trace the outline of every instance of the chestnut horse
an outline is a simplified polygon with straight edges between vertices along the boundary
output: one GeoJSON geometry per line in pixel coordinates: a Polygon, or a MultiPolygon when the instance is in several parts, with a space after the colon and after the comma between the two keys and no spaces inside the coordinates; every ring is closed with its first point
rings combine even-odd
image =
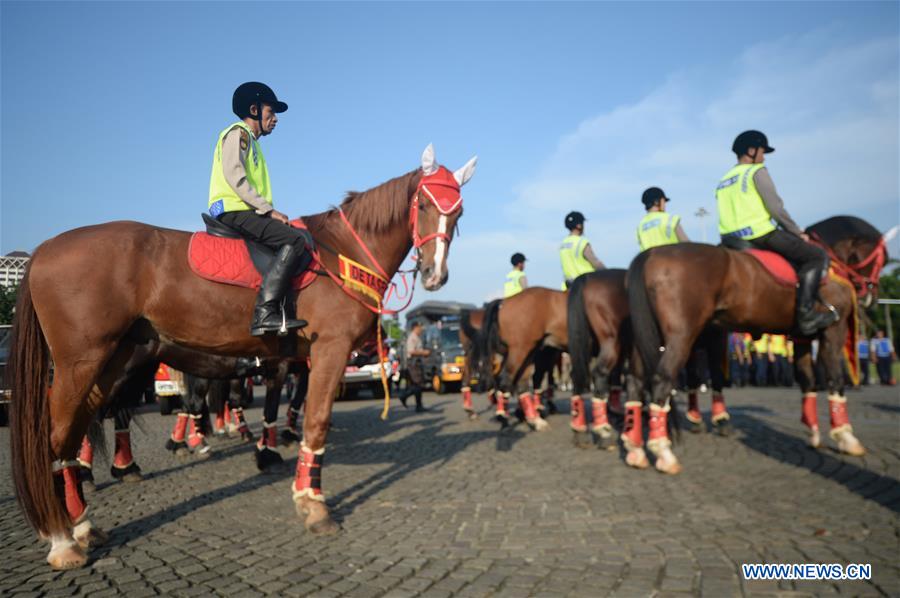
{"type": "MultiPolygon", "coordinates": [[[[28,521],[52,544],[47,560],[55,568],[81,567],[87,562],[86,546],[103,536],[92,529],[77,476],[77,452],[92,417],[114,392],[123,375],[149,360],[162,360],[181,370],[205,377],[218,377],[235,366],[237,356],[281,357],[285,340],[272,335],[251,337],[248,328],[256,292],[250,289],[211,282],[192,273],[187,258],[191,234],[133,222],[115,222],[71,230],[43,243],[35,251],[18,294],[10,368],[13,394],[11,440],[13,469],[18,498],[28,521]],[[51,359],[55,369],[52,393],[48,383],[51,359]]],[[[448,280],[447,253],[462,206],[460,188],[474,173],[475,157],[454,174],[436,163],[431,145],[423,154],[421,167],[362,193],[350,193],[339,207],[304,219],[317,246],[334,250],[321,253],[317,267],[339,272],[338,253],[393,277],[412,248],[417,250],[417,266],[427,290],[437,290],[448,280]]],[[[294,358],[310,359],[309,397],[303,424],[304,436],[292,489],[296,509],[310,533],[334,533],[339,526],[331,519],[321,487],[322,461],[334,397],[349,352],[371,333],[378,312],[363,296],[321,275],[301,294],[294,307],[310,324],[290,338],[294,358]]]]}
{"type": "MultiPolygon", "coordinates": [[[[708,324],[760,334],[764,332],[795,333],[795,287],[779,283],[752,255],[718,246],[684,243],[654,248],[639,255],[630,265],[627,283],[635,337],[643,368],[643,379],[652,395],[649,448],[657,455],[656,468],[664,473],[678,473],[681,467],[671,449],[665,426],[672,387],[678,370],[685,365],[695,341],[708,324]]],[[[831,436],[841,452],[856,456],[864,455],[866,450],[852,432],[844,396],[843,349],[850,328],[854,322],[857,297],[853,287],[844,277],[828,276],[820,291],[821,299],[835,307],[840,319],[819,334],[819,363],[825,373],[831,413],[831,436]]],[[[857,218],[836,217],[810,227],[809,232],[827,246],[834,269],[854,272],[874,295],[878,271],[887,258],[884,241],[874,227],[857,218]]],[[[816,448],[820,443],[815,404],[815,381],[810,343],[795,344],[795,373],[804,396],[803,420],[810,430],[809,443],[816,448]]],[[[629,464],[646,461],[642,447],[630,445],[625,437],[629,464]]],[[[635,379],[634,388],[629,387],[629,394],[640,392],[635,379]]]]}

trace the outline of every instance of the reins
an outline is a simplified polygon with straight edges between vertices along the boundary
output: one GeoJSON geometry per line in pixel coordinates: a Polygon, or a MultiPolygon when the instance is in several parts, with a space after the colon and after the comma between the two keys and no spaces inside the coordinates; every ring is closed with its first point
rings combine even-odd
{"type": "Polygon", "coordinates": [[[886,245],[883,236],[864,260],[854,264],[849,264],[840,259],[831,247],[824,242],[816,233],[810,233],[810,238],[826,252],[831,260],[831,264],[837,274],[852,282],[857,288],[859,296],[863,297],[869,293],[871,287],[879,284],[880,273],[885,263],[886,245]],[[865,268],[873,263],[870,273],[866,276],[860,271],[865,268]]]}

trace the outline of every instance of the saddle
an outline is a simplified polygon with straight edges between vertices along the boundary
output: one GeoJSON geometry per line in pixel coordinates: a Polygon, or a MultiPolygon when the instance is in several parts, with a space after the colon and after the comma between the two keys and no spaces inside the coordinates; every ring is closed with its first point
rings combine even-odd
{"type": "MultiPolygon", "coordinates": [[[[236,230],[203,213],[202,218],[206,226],[206,232],[196,232],[191,237],[188,250],[188,261],[192,271],[200,277],[216,282],[249,288],[258,289],[274,258],[275,252],[261,244],[245,238],[236,230]]],[[[308,269],[312,261],[312,250],[308,248],[292,276],[294,289],[303,289],[313,282],[318,274],[308,269]]],[[[292,226],[305,230],[306,226],[301,219],[291,221],[292,226]]]]}
{"type": "MultiPolygon", "coordinates": [[[[798,276],[792,265],[781,255],[771,251],[763,250],[754,248],[748,241],[734,237],[724,237],[721,244],[726,248],[747,253],[756,259],[779,284],[786,286],[796,287],[798,283],[798,276]]],[[[823,285],[824,283],[826,277],[823,277],[823,285]]]]}

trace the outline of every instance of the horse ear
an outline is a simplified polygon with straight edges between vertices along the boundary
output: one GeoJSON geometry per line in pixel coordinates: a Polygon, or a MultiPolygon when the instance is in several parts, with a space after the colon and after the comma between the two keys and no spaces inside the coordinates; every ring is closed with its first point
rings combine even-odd
{"type": "Polygon", "coordinates": [[[473,175],[474,174],[477,161],[477,156],[474,156],[461,168],[454,172],[454,177],[460,187],[466,184],[473,175]]]}
{"type": "Polygon", "coordinates": [[[888,243],[894,239],[900,231],[900,225],[895,225],[895,226],[885,233],[884,233],[882,237],[885,243],[888,243]]]}
{"type": "Polygon", "coordinates": [[[433,144],[429,143],[423,152],[421,160],[422,164],[422,169],[425,176],[433,175],[438,169],[435,160],[435,154],[433,144]]]}

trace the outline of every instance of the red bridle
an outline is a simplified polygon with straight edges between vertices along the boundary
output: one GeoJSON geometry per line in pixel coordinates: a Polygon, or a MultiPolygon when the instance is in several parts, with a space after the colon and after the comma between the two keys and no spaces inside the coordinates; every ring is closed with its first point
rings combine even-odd
{"type": "Polygon", "coordinates": [[[847,279],[856,287],[858,295],[861,298],[867,295],[872,287],[878,287],[880,275],[885,263],[887,250],[884,238],[880,238],[873,250],[862,260],[853,264],[849,264],[841,260],[831,248],[813,233],[811,237],[813,241],[824,249],[830,258],[831,264],[837,274],[847,279]],[[871,264],[872,266],[868,275],[860,272],[871,264]]]}
{"type": "Polygon", "coordinates": [[[423,237],[419,233],[418,227],[421,197],[423,196],[430,201],[442,216],[450,216],[462,207],[462,199],[459,185],[452,173],[441,165],[435,173],[428,175],[423,175],[419,183],[410,208],[410,225],[413,247],[417,250],[427,242],[437,239],[443,239],[449,244],[452,236],[447,232],[436,231],[423,237]]]}

